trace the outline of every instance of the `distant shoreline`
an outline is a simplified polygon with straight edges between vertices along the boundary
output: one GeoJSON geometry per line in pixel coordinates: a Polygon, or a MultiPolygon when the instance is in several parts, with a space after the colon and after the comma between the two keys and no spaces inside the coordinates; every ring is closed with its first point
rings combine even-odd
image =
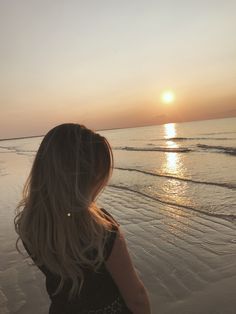
{"type": "MultiPolygon", "coordinates": [[[[210,119],[196,120],[186,121],[176,122],[172,122],[157,124],[158,123],[152,124],[138,126],[124,127],[113,128],[103,129],[95,130],[95,132],[101,131],[105,131],[121,129],[128,129],[133,128],[153,126],[158,125],[162,125],[170,123],[186,123],[197,122],[211,120],[231,119],[232,119],[236,117],[234,115],[233,117],[215,118],[210,119]]],[[[0,141],[13,140],[21,139],[30,138],[42,137],[46,135],[47,134],[42,134],[44,135],[34,135],[18,137],[10,138],[1,138],[0,141]]]]}
{"type": "Polygon", "coordinates": [[[0,139],[0,141],[11,140],[22,139],[29,138],[42,137],[45,135],[34,135],[32,136],[25,136],[21,137],[7,138],[0,139]]]}

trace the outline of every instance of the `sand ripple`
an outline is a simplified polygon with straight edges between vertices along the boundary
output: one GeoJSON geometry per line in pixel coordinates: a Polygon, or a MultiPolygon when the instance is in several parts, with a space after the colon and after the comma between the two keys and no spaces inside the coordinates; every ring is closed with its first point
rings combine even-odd
{"type": "Polygon", "coordinates": [[[138,271],[149,291],[154,313],[178,313],[182,314],[201,313],[232,313],[236,306],[236,300],[231,290],[236,291],[236,248],[235,235],[236,227],[234,223],[217,217],[210,217],[189,211],[183,208],[162,204],[136,193],[115,187],[108,187],[101,198],[102,205],[118,219],[126,236],[130,251],[138,271]],[[221,301],[225,297],[229,304],[225,308],[225,302],[221,301]]]}
{"type": "MultiPolygon", "coordinates": [[[[236,289],[236,223],[217,217],[212,217],[196,212],[192,212],[184,208],[161,203],[133,191],[117,187],[108,186],[98,200],[98,205],[108,210],[119,222],[126,237],[130,253],[139,274],[148,289],[154,314],[197,314],[201,313],[206,314],[217,313],[228,314],[235,313],[236,301],[234,293],[236,289]]],[[[1,253],[0,272],[0,312],[4,314],[12,313],[25,314],[47,314],[49,301],[44,288],[44,277],[35,267],[29,266],[25,260],[14,249],[15,236],[13,225],[13,215],[15,200],[19,197],[21,189],[19,182],[10,183],[8,176],[1,176],[3,186],[0,207],[0,249],[1,253]]]]}

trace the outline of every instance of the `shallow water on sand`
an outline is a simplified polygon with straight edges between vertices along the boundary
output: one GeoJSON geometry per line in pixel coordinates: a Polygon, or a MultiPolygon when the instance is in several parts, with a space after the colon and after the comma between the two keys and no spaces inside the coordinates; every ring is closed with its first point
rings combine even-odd
{"type": "MultiPolygon", "coordinates": [[[[161,125],[133,128],[102,131],[96,131],[108,139],[112,147],[115,159],[115,169],[110,185],[123,187],[143,193],[165,203],[183,206],[188,209],[203,212],[209,215],[221,216],[231,220],[236,218],[236,134],[236,118],[221,119],[161,125]]],[[[4,175],[4,154],[9,153],[28,156],[31,162],[43,137],[19,139],[0,141],[0,153],[2,157],[0,165],[0,175],[4,175]]]]}
{"type": "MultiPolygon", "coordinates": [[[[211,314],[233,314],[236,306],[235,297],[232,291],[236,291],[236,242],[235,231],[236,201],[235,197],[236,181],[235,167],[236,163],[236,118],[216,120],[127,129],[103,131],[98,132],[107,137],[112,146],[115,159],[115,167],[113,176],[108,186],[98,200],[99,205],[107,209],[119,221],[127,239],[128,246],[137,270],[145,284],[150,295],[153,313],[168,314],[211,314]]],[[[28,175],[36,152],[43,137],[0,141],[0,307],[0,313],[37,314],[47,313],[49,301],[44,288],[44,277],[35,267],[31,267],[15,250],[16,235],[13,224],[15,206],[20,199],[23,185],[28,175]]]]}

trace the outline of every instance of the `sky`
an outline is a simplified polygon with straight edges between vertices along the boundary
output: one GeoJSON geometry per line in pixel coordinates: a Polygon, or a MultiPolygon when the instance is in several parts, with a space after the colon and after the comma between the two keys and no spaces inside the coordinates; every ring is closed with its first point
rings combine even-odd
{"type": "Polygon", "coordinates": [[[193,0],[118,0],[88,0],[84,1],[76,0],[0,0],[0,138],[27,136],[44,134],[57,124],[68,122],[80,123],[95,130],[129,127],[228,117],[236,116],[236,0],[224,0],[193,0]],[[163,103],[161,95],[166,90],[172,90],[176,99],[170,104],[163,103]]]}

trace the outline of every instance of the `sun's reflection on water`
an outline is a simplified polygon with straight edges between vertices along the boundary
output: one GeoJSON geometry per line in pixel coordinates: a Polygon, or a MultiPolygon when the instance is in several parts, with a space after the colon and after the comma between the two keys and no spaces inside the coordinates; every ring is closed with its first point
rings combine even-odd
{"type": "Polygon", "coordinates": [[[166,140],[166,147],[169,149],[173,149],[174,150],[172,152],[166,152],[165,155],[165,160],[162,167],[162,172],[170,174],[180,175],[181,169],[181,162],[180,157],[178,153],[174,151],[175,149],[178,150],[179,146],[172,140],[171,139],[175,137],[176,137],[176,126],[174,123],[164,124],[164,137],[166,140]]]}
{"type": "Polygon", "coordinates": [[[164,170],[168,170],[166,172],[174,174],[174,173],[178,172],[179,158],[177,155],[177,153],[172,152],[170,153],[165,153],[165,157],[166,157],[164,165],[164,170]]]}
{"type": "Polygon", "coordinates": [[[167,123],[169,124],[165,124],[164,127],[164,133],[165,131],[164,137],[167,139],[171,138],[176,137],[176,128],[175,123],[167,123]]]}
{"type": "MultiPolygon", "coordinates": [[[[164,195],[164,199],[168,200],[171,203],[178,205],[184,205],[188,206],[191,205],[191,201],[188,196],[187,193],[188,186],[187,182],[177,179],[185,177],[184,156],[181,152],[181,147],[177,144],[173,138],[178,137],[175,123],[164,124],[164,130],[165,146],[168,150],[172,150],[164,153],[164,158],[163,163],[161,167],[161,172],[166,175],[173,177],[166,180],[162,188],[164,195]]],[[[181,233],[181,229],[186,229],[188,224],[185,217],[186,216],[180,214],[181,210],[171,206],[171,216],[175,218],[175,221],[171,220],[167,223],[169,231],[173,234],[181,233]]]]}

